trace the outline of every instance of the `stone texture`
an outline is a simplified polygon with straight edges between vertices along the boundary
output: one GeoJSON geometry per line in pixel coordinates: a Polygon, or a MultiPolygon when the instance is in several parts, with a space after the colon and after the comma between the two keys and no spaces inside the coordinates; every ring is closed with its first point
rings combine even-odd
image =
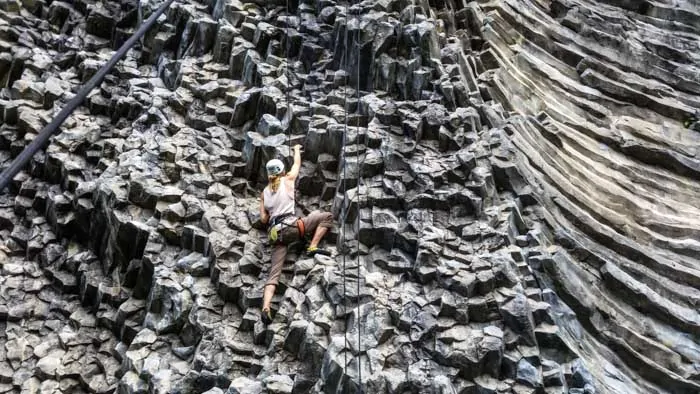
{"type": "MultiPolygon", "coordinates": [[[[0,392],[105,393],[187,392],[220,393],[381,392],[394,393],[585,393],[696,392],[700,390],[697,243],[699,98],[698,11],[693,1],[658,2],[548,1],[409,2],[392,0],[357,3],[305,2],[275,2],[217,0],[208,2],[175,2],[138,47],[130,52],[64,123],[61,130],[0,196],[0,392]],[[265,181],[264,162],[275,156],[289,161],[289,146],[298,143],[304,148],[297,200],[299,211],[331,210],[341,225],[326,238],[333,257],[302,258],[291,253],[273,302],[275,321],[266,327],[258,320],[270,252],[261,238],[257,198],[265,181]]],[[[0,5],[0,169],[23,149],[159,3],[9,1],[0,5]]]]}

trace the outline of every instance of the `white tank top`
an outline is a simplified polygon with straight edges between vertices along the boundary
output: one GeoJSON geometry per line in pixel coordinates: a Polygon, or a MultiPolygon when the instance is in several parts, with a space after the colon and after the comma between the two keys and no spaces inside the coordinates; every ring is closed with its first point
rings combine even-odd
{"type": "Polygon", "coordinates": [[[264,207],[268,212],[271,219],[273,219],[282,215],[290,214],[295,215],[295,206],[294,191],[287,190],[287,180],[282,178],[277,192],[271,192],[269,185],[264,189],[264,207]]]}

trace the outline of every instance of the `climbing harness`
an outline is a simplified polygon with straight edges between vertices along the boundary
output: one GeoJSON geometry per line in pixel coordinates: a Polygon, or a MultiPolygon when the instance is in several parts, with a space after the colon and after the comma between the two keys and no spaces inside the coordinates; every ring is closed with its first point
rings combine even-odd
{"type": "Polygon", "coordinates": [[[293,227],[297,229],[299,233],[299,239],[305,239],[305,227],[302,219],[297,217],[293,224],[289,223],[285,220],[296,215],[292,214],[285,214],[274,218],[270,220],[270,223],[268,227],[268,237],[271,244],[282,244],[283,240],[280,237],[280,233],[283,228],[288,228],[293,227]]]}

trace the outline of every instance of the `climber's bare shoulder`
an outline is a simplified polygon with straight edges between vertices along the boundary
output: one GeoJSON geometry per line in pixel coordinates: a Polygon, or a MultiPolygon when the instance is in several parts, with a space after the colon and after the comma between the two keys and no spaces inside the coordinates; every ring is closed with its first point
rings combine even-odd
{"type": "Polygon", "coordinates": [[[295,186],[296,176],[292,176],[288,175],[286,176],[285,176],[284,180],[288,189],[291,188],[293,189],[295,186]]]}

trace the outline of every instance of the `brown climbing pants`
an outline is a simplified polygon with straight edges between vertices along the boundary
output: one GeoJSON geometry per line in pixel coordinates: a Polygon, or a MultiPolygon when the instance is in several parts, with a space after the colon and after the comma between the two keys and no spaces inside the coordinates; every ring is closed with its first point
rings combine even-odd
{"type": "MultiPolygon", "coordinates": [[[[265,285],[278,285],[279,279],[288,251],[288,245],[299,239],[299,231],[296,226],[284,227],[278,236],[281,242],[277,243],[272,246],[271,263],[272,263],[268,280],[265,285]]],[[[319,211],[312,211],[308,216],[301,219],[303,223],[305,231],[304,236],[312,236],[318,227],[325,227],[329,229],[333,228],[333,218],[331,213],[319,211]]]]}

